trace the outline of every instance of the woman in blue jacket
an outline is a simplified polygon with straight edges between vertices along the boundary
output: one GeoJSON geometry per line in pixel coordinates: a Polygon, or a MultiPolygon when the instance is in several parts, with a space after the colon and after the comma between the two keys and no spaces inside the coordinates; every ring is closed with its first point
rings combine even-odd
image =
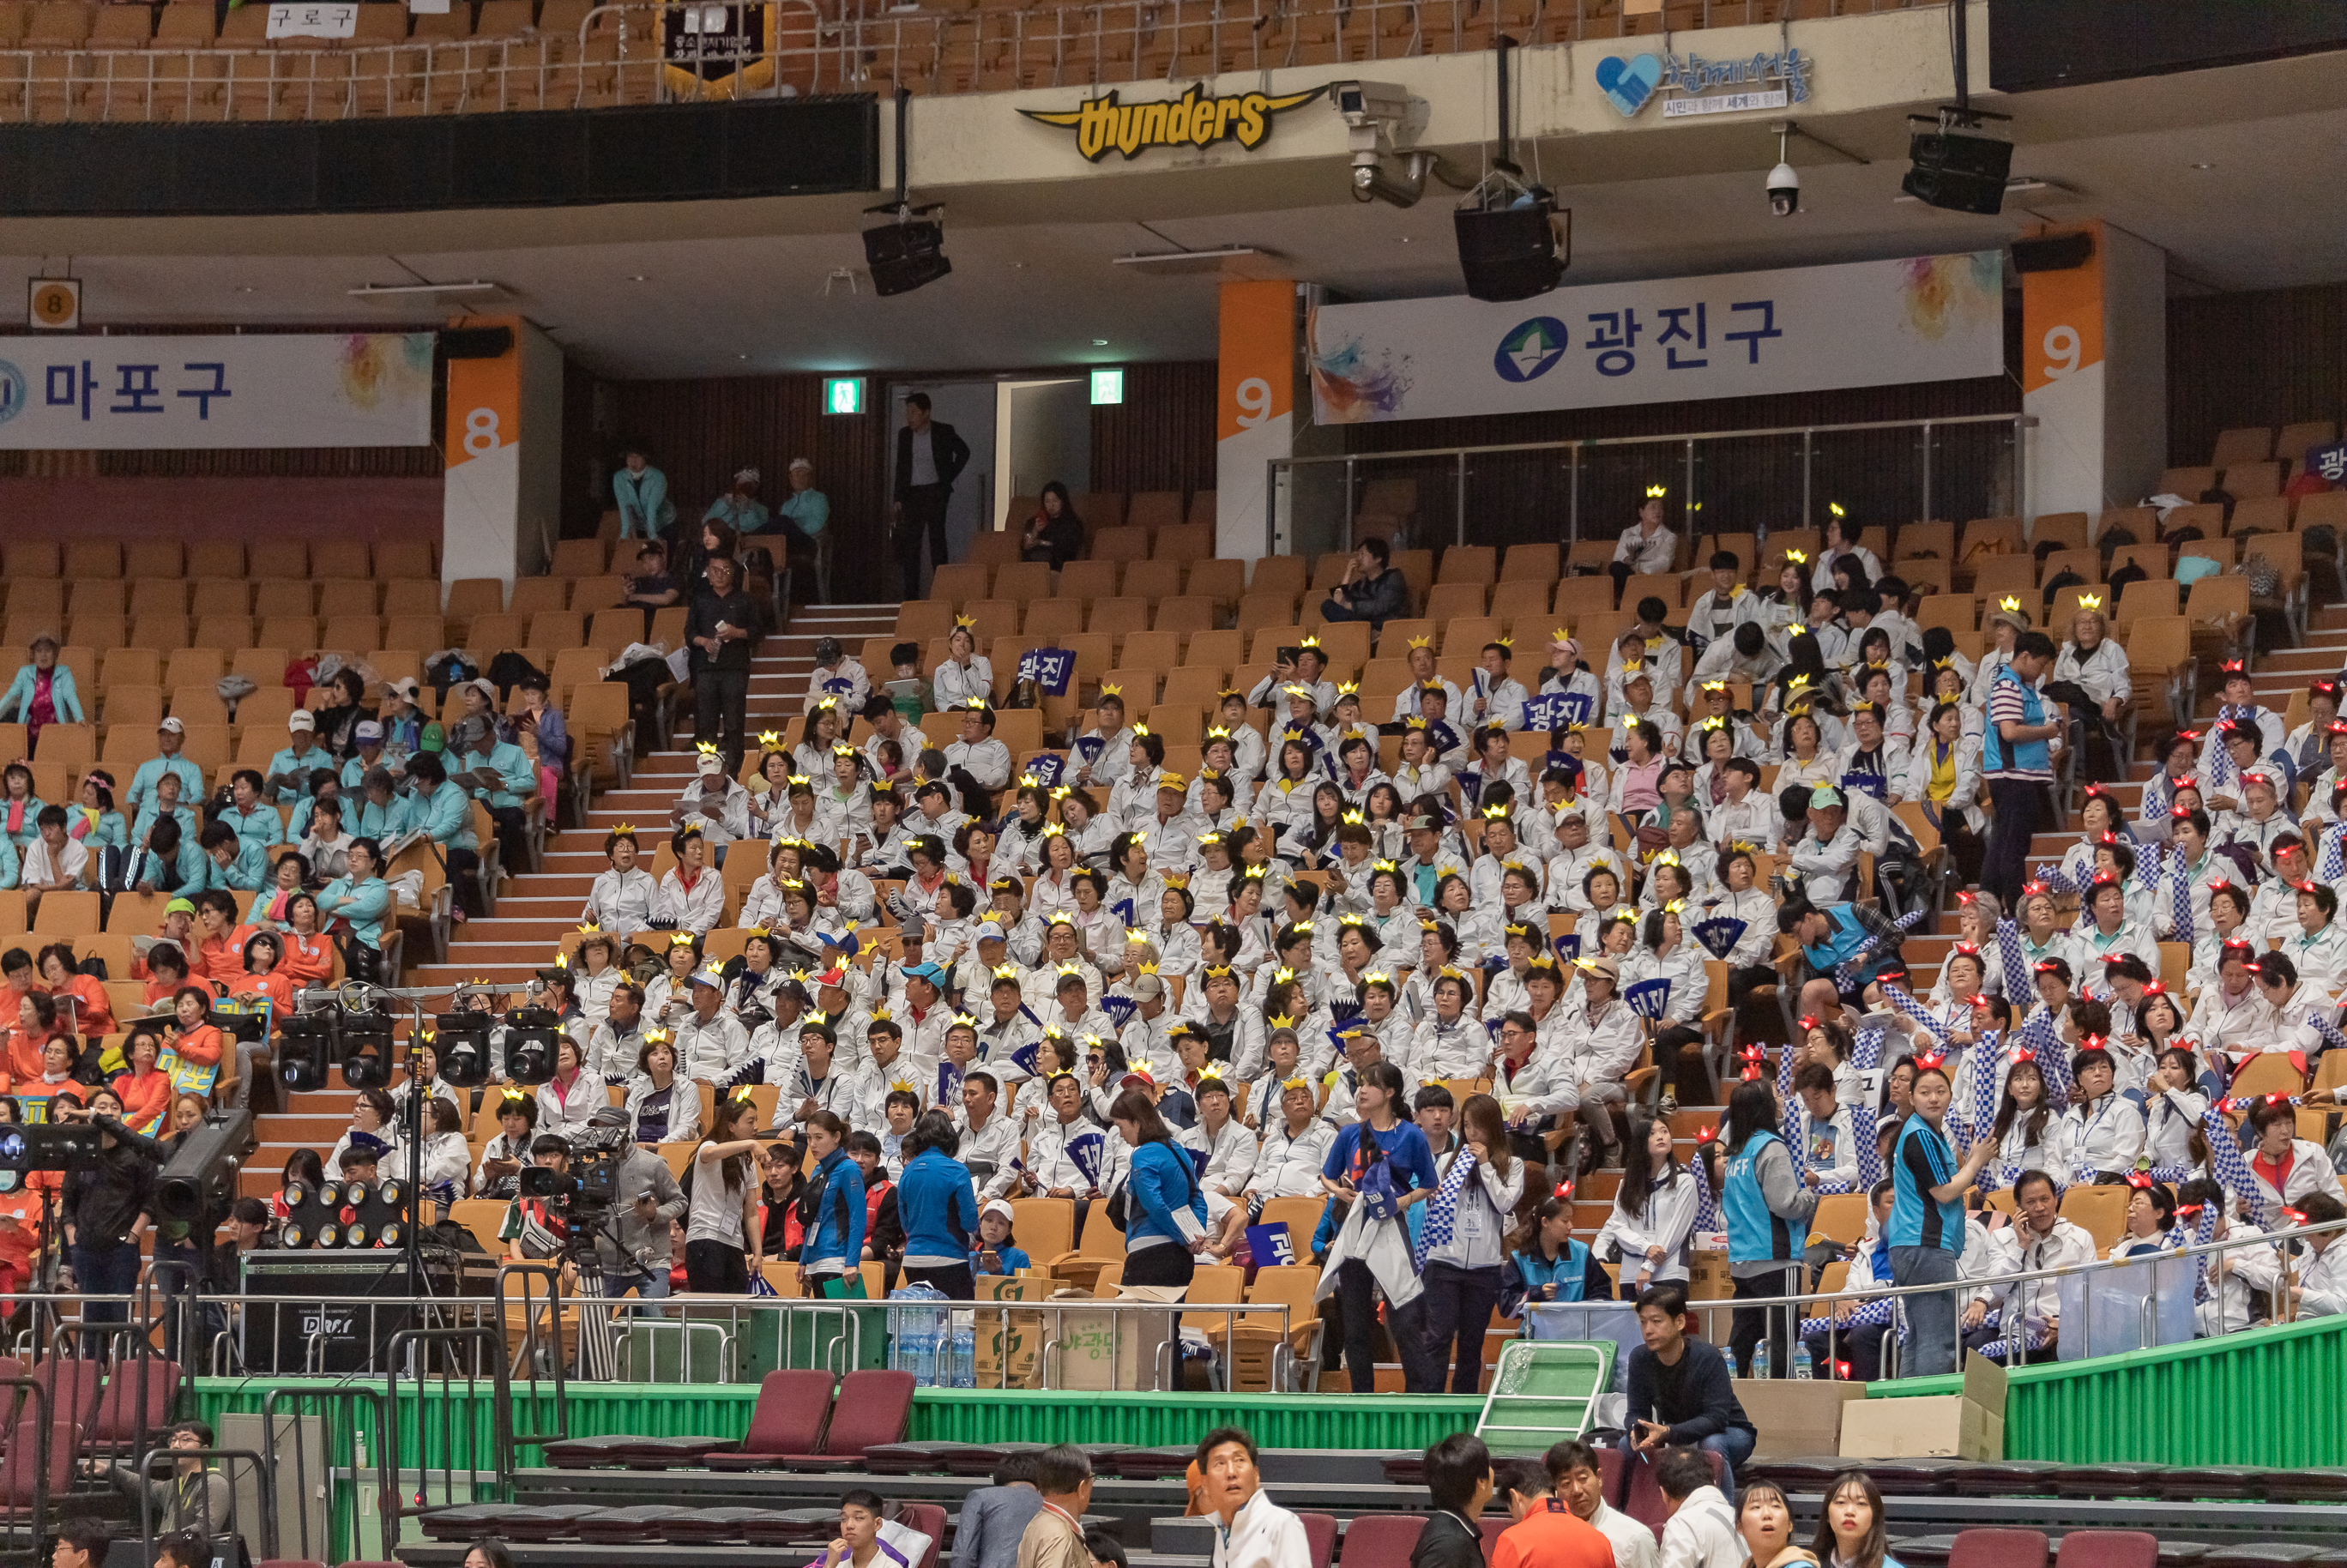
{"type": "Polygon", "coordinates": [[[907,1157],[897,1188],[899,1222],[905,1232],[903,1278],[908,1283],[928,1284],[954,1301],[974,1300],[975,1284],[969,1263],[971,1243],[979,1229],[979,1216],[969,1169],[956,1158],[960,1139],[948,1115],[934,1109],[923,1114],[903,1144],[907,1157]]]}
{"type": "Polygon", "coordinates": [[[47,723],[86,723],[71,671],[57,664],[59,646],[54,639],[45,635],[36,638],[30,646],[31,663],[20,668],[5,694],[0,696],[0,720],[12,715],[28,727],[28,745],[36,748],[40,728],[47,723]]]}
{"type": "Polygon", "coordinates": [[[1611,1282],[1590,1247],[1572,1237],[1573,1209],[1570,1198],[1560,1194],[1547,1198],[1522,1228],[1511,1236],[1508,1255],[1501,1269],[1501,1312],[1516,1318],[1527,1299],[1536,1303],[1604,1301],[1611,1293],[1611,1282]]]}
{"type": "Polygon", "coordinates": [[[1176,1142],[1147,1094],[1138,1087],[1123,1090],[1111,1106],[1111,1120],[1132,1150],[1124,1188],[1126,1254],[1122,1282],[1133,1286],[1187,1286],[1194,1275],[1195,1250],[1207,1243],[1206,1205],[1194,1160],[1176,1142]]]}
{"type": "MultiPolygon", "coordinates": [[[[1734,1298],[1742,1299],[1789,1296],[1803,1288],[1805,1246],[1818,1195],[1804,1184],[1785,1143],[1776,1131],[1778,1109],[1772,1086],[1763,1080],[1741,1081],[1728,1099],[1726,1134],[1727,1164],[1722,1189],[1734,1298]]],[[[1730,1338],[1737,1376],[1749,1377],[1755,1349],[1766,1333],[1772,1377],[1790,1377],[1792,1307],[1737,1307],[1732,1312],[1730,1338]]]]}
{"type": "Polygon", "coordinates": [[[865,1239],[866,1214],[862,1168],[842,1150],[846,1125],[830,1111],[816,1111],[805,1122],[809,1153],[815,1158],[815,1167],[797,1199],[804,1238],[798,1267],[802,1287],[809,1296],[835,1298],[860,1293],[860,1263],[865,1239]],[[850,1279],[859,1287],[851,1292],[850,1279]]]}

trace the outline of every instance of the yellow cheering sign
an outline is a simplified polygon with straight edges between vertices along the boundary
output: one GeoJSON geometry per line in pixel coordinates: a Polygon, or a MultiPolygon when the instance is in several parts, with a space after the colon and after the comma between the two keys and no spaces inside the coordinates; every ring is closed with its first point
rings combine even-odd
{"type": "Polygon", "coordinates": [[[1068,111],[1020,110],[1040,123],[1077,131],[1080,154],[1089,161],[1098,161],[1113,149],[1129,160],[1151,148],[1204,147],[1231,138],[1249,151],[1262,144],[1270,133],[1273,118],[1321,96],[1326,87],[1277,96],[1254,92],[1227,97],[1204,97],[1194,85],[1178,99],[1145,104],[1121,104],[1114,88],[1068,111]]]}

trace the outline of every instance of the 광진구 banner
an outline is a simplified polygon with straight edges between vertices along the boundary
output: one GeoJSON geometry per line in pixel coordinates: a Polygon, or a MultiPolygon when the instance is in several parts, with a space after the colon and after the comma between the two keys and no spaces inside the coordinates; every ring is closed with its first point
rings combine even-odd
{"type": "Polygon", "coordinates": [[[1495,304],[1463,296],[1325,306],[1312,312],[1307,329],[1316,419],[1324,425],[1476,415],[1795,392],[2000,374],[2004,369],[2002,253],[1982,252],[1560,289],[1525,301],[1495,304]]]}
{"type": "Polygon", "coordinates": [[[0,449],[128,449],[396,446],[430,444],[435,339],[430,333],[156,336],[0,337],[0,449]]]}

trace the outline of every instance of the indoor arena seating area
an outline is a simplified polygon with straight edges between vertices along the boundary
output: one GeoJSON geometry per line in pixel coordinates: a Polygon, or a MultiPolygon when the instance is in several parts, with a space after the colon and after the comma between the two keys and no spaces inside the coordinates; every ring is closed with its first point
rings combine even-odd
{"type": "Polygon", "coordinates": [[[944,0],[887,7],[863,0],[787,0],[754,32],[730,19],[706,36],[682,24],[683,4],[597,4],[592,0],[463,0],[443,12],[417,12],[379,0],[358,5],[349,36],[271,36],[268,6],[233,6],[218,16],[208,0],[103,5],[95,0],[0,0],[0,121],[239,121],[445,115],[854,92],[979,93],[1117,83],[1489,50],[1501,32],[1531,45],[1653,38],[1722,27],[1906,10],[1910,0],[1370,0],[1231,5],[1225,0],[1121,0],[1083,6],[944,0]]]}

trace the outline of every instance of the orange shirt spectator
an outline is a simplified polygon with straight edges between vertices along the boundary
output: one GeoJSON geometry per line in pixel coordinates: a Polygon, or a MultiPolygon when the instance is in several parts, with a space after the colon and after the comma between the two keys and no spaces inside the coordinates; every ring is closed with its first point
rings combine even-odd
{"type": "Polygon", "coordinates": [[[306,934],[295,929],[281,933],[284,945],[284,953],[277,970],[301,988],[323,985],[332,978],[334,953],[330,938],[315,931],[306,934]]]}
{"type": "Polygon", "coordinates": [[[44,1053],[48,1041],[58,1035],[56,1004],[46,992],[32,991],[21,997],[15,1027],[8,1030],[8,1071],[16,1081],[39,1080],[45,1071],[44,1053]]]}
{"type": "Polygon", "coordinates": [[[234,997],[266,996],[279,1014],[292,1010],[295,982],[283,970],[273,970],[265,974],[246,973],[230,985],[229,994],[234,997]]]}
{"type": "Polygon", "coordinates": [[[62,1017],[68,1020],[67,1031],[85,1037],[108,1035],[118,1032],[110,999],[101,981],[77,971],[77,957],[69,944],[60,942],[43,948],[38,958],[42,980],[62,1017]]]}
{"type": "Polygon", "coordinates": [[[196,953],[191,960],[194,972],[218,984],[226,985],[244,971],[244,946],[260,929],[251,926],[223,926],[220,930],[199,940],[196,953]]]}
{"type": "Polygon", "coordinates": [[[1560,1500],[1544,1498],[1533,1503],[1521,1520],[1501,1534],[1491,1549],[1491,1568],[1615,1568],[1612,1544],[1601,1531],[1574,1516],[1560,1500]]]}
{"type": "Polygon", "coordinates": [[[210,996],[206,989],[191,986],[183,989],[175,999],[176,1023],[173,1030],[172,1046],[182,1061],[197,1066],[217,1066],[221,1061],[225,1037],[220,1030],[210,1023],[210,996]]]}
{"type": "Polygon", "coordinates": [[[158,1057],[157,1037],[150,1029],[135,1035],[130,1045],[132,1070],[116,1076],[111,1086],[123,1103],[125,1125],[149,1136],[157,1135],[174,1097],[170,1076],[155,1069],[158,1057]]]}

